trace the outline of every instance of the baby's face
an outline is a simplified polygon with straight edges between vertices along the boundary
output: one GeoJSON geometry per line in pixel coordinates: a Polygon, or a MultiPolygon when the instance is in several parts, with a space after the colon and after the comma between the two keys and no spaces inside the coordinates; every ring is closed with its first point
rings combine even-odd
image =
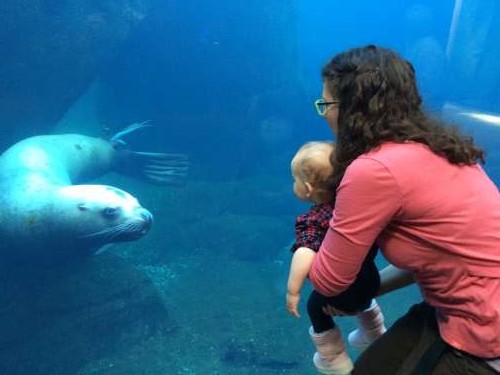
{"type": "Polygon", "coordinates": [[[292,176],[294,181],[293,184],[293,191],[295,195],[299,200],[308,201],[309,199],[309,192],[305,183],[305,181],[303,181],[303,177],[301,177],[299,168],[298,167],[299,163],[292,163],[292,176]]]}

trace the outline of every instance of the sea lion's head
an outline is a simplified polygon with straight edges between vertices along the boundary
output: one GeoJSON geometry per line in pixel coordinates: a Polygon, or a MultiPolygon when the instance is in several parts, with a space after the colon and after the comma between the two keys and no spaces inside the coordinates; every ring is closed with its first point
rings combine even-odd
{"type": "Polygon", "coordinates": [[[103,185],[73,185],[60,188],[58,194],[65,203],[60,223],[79,245],[94,251],[109,243],[132,241],[140,238],[148,232],[153,222],[153,217],[151,213],[140,205],[137,199],[128,193],[115,187],[103,185]]]}

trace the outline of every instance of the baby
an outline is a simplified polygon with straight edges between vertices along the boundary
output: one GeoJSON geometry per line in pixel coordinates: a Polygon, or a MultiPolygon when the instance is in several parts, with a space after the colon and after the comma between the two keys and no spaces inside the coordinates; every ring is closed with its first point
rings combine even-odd
{"type": "MultiPolygon", "coordinates": [[[[309,331],[317,351],[314,356],[314,364],[321,374],[349,374],[354,366],[347,352],[339,329],[331,316],[325,313],[325,307],[333,308],[347,313],[356,314],[358,328],[349,334],[348,340],[351,345],[363,350],[386,331],[383,315],[374,297],[380,285],[380,278],[374,259],[378,249],[373,245],[358,274],[356,281],[343,292],[333,297],[325,297],[314,291],[310,294],[307,304],[307,310],[312,326],[309,331]]],[[[335,192],[331,182],[333,167],[330,162],[330,156],[334,150],[334,144],[330,142],[308,142],[297,151],[291,163],[291,170],[294,181],[293,190],[298,199],[313,203],[308,212],[297,217],[295,227],[296,240],[291,250],[293,254],[288,281],[286,301],[288,311],[297,317],[301,317],[298,311],[301,289],[310,269],[315,256],[327,231],[334,208],[335,192]]]]}

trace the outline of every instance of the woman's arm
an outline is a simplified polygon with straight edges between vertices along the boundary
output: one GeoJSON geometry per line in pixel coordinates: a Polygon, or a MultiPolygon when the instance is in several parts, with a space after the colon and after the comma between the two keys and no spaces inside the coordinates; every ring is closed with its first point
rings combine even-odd
{"type": "Polygon", "coordinates": [[[320,293],[326,296],[334,296],[339,294],[349,287],[355,280],[363,262],[376,239],[387,226],[402,211],[402,195],[398,184],[392,175],[383,164],[376,160],[365,157],[356,159],[348,168],[337,191],[336,201],[332,221],[312,266],[309,277],[315,289],[320,293]]]}
{"type": "Polygon", "coordinates": [[[402,270],[392,265],[390,265],[379,271],[380,275],[381,281],[380,287],[377,293],[377,296],[381,296],[387,293],[391,292],[395,290],[400,289],[409,285],[415,283],[415,281],[412,275],[409,271],[402,270]]]}
{"type": "MultiPolygon", "coordinates": [[[[385,294],[393,291],[407,286],[415,282],[410,272],[394,267],[396,266],[389,265],[380,271],[381,284],[376,296],[381,296],[385,294]]],[[[356,315],[354,314],[345,312],[341,310],[337,309],[330,305],[328,305],[323,308],[324,313],[331,316],[341,316],[356,315]]]]}

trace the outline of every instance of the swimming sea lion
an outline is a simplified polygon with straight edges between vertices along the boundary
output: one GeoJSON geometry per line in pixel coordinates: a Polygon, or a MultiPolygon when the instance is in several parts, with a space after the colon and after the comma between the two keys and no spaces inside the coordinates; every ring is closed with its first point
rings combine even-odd
{"type": "Polygon", "coordinates": [[[177,184],[185,177],[187,170],[187,156],[182,154],[132,152],[126,146],[122,136],[149,125],[143,123],[131,125],[108,140],[76,134],[34,136],[20,141],[5,151],[0,157],[0,256],[35,259],[93,253],[110,243],[136,240],[148,232],[153,220],[152,214],[140,205],[136,198],[122,190],[112,186],[80,184],[113,170],[138,176],[158,184],[177,184]]]}

